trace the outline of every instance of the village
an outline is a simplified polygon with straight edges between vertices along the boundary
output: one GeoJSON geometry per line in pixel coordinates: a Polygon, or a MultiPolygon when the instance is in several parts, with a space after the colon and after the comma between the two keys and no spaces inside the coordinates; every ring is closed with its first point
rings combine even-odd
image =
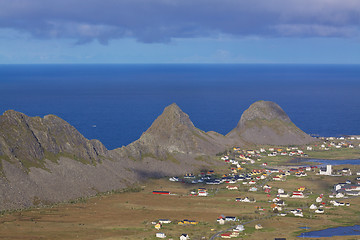
{"type": "MultiPolygon", "coordinates": [[[[217,158],[228,166],[224,173],[213,170],[204,171],[197,174],[189,173],[182,176],[169,177],[168,181],[176,183],[195,187],[185,195],[189,197],[211,198],[217,196],[220,192],[227,191],[239,195],[232,200],[238,204],[253,208],[258,217],[250,221],[245,220],[239,215],[228,215],[220,214],[212,224],[225,227],[214,233],[210,239],[221,238],[247,238],[247,223],[255,223],[252,228],[256,231],[263,231],[264,227],[255,219],[286,217],[311,219],[321,215],[333,214],[337,207],[350,207],[352,198],[360,195],[360,169],[356,167],[331,166],[331,164],[321,165],[306,162],[306,159],[310,159],[314,152],[336,151],[344,149],[360,149],[359,137],[342,137],[336,138],[330,137],[328,138],[319,138],[319,142],[313,145],[298,147],[280,147],[264,146],[254,150],[235,147],[217,158]],[[326,179],[327,183],[331,183],[327,189],[314,189],[310,181],[326,179]],[[287,160],[295,157],[301,159],[301,165],[290,164],[287,160]],[[300,179],[308,180],[302,182],[300,179]]],[[[156,232],[156,238],[177,239],[172,236],[168,238],[166,231],[166,224],[163,224],[163,219],[153,222],[155,229],[163,232],[156,232]]],[[[182,220],[177,222],[178,225],[195,225],[199,223],[195,215],[193,220],[182,220]]],[[[152,194],[178,195],[174,192],[154,190],[152,194]]],[[[191,233],[184,233],[180,236],[180,240],[191,239],[191,233]]],[[[167,219],[168,223],[172,221],[167,219]]]]}

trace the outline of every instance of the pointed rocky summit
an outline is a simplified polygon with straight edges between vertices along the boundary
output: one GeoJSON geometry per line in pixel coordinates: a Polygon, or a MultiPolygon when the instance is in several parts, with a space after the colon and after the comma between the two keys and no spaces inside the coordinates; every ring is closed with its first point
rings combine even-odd
{"type": "Polygon", "coordinates": [[[199,154],[197,153],[211,154],[216,153],[221,150],[223,150],[223,146],[217,140],[214,134],[208,134],[195,127],[188,115],[181,110],[175,103],[174,103],[164,109],[163,113],[156,119],[147,131],[143,133],[139,140],[136,141],[125,147],[125,151],[130,155],[142,158],[147,156],[154,157],[166,158],[168,153],[199,154]]]}
{"type": "Polygon", "coordinates": [[[267,101],[258,101],[253,104],[243,113],[239,122],[236,128],[230,132],[227,136],[233,139],[238,139],[245,142],[255,144],[282,145],[304,145],[315,140],[298,128],[290,119],[280,106],[273,102],[267,101]]]}

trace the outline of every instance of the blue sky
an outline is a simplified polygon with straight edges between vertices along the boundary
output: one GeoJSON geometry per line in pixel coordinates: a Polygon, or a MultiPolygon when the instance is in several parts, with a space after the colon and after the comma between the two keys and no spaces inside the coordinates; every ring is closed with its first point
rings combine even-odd
{"type": "Polygon", "coordinates": [[[0,64],[39,63],[273,63],[360,64],[360,0],[256,0],[250,1],[238,0],[88,0],[0,0],[0,64]]]}

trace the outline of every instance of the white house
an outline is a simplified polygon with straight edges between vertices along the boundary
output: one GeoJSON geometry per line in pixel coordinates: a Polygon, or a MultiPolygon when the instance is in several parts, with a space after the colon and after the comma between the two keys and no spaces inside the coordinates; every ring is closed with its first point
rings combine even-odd
{"type": "Polygon", "coordinates": [[[244,231],[245,229],[243,225],[237,225],[237,227],[233,229],[233,231],[240,232],[244,231]]]}
{"type": "Polygon", "coordinates": [[[171,220],[167,219],[159,219],[159,223],[163,224],[167,224],[171,223],[171,220]]]}
{"type": "Polygon", "coordinates": [[[337,193],[335,197],[338,198],[343,198],[344,196],[344,194],[342,193],[337,193]]]}
{"type": "Polygon", "coordinates": [[[190,239],[188,235],[189,234],[183,234],[180,236],[180,240],[186,240],[190,239]]]}
{"type": "Polygon", "coordinates": [[[225,221],[235,221],[238,219],[236,217],[230,216],[226,216],[225,219],[225,221]]]}
{"type": "Polygon", "coordinates": [[[285,193],[282,193],[277,195],[281,198],[285,198],[289,197],[289,194],[285,193]]]}
{"type": "Polygon", "coordinates": [[[208,192],[206,191],[199,191],[198,194],[198,196],[208,196],[208,192]]]}
{"type": "Polygon", "coordinates": [[[316,210],[317,208],[318,207],[314,204],[312,204],[309,208],[312,210],[316,210]]]}
{"type": "Polygon", "coordinates": [[[165,233],[156,233],[156,237],[159,238],[166,238],[166,237],[165,233]]]}
{"type": "Polygon", "coordinates": [[[293,212],[294,216],[303,217],[303,215],[302,211],[298,211],[294,213],[293,212]]]}
{"type": "Polygon", "coordinates": [[[315,210],[315,213],[323,214],[324,213],[324,209],[319,209],[315,210]]]}

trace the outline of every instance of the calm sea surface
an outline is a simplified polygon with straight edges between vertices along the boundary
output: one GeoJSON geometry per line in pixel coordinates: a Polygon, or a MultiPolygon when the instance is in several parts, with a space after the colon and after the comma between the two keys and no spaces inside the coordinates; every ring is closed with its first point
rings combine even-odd
{"type": "Polygon", "coordinates": [[[308,133],[326,136],[334,136],[350,134],[360,134],[360,65],[0,65],[0,113],[11,108],[31,116],[43,116],[47,114],[54,114],[64,119],[74,126],[86,137],[99,139],[110,149],[126,145],[140,137],[167,105],[175,102],[189,115],[196,126],[205,131],[213,130],[225,134],[235,127],[242,113],[249,105],[258,100],[269,100],[278,103],[288,114],[295,124],[308,133]]]}

